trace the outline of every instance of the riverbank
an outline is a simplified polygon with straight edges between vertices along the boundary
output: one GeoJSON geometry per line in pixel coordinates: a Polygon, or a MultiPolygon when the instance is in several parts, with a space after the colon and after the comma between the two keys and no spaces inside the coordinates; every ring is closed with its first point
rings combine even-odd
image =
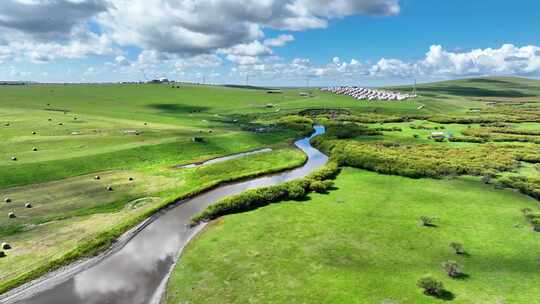
{"type": "MultiPolygon", "coordinates": [[[[23,291],[33,289],[43,280],[52,282],[49,286],[62,281],[65,277],[57,274],[64,273],[70,276],[96,264],[105,257],[113,253],[154,220],[164,211],[170,209],[181,201],[231,182],[286,170],[297,167],[305,163],[306,157],[302,152],[285,149],[281,149],[276,151],[233,160],[223,163],[205,166],[200,168],[183,169],[181,178],[187,181],[171,191],[165,191],[161,193],[161,199],[138,204],[134,206],[127,205],[116,212],[79,217],[62,225],[62,231],[74,231],[70,234],[63,236],[71,242],[70,235],[74,232],[78,235],[71,235],[77,242],[71,250],[54,259],[50,259],[48,254],[41,252],[27,252],[21,243],[35,244],[43,244],[43,235],[51,230],[59,230],[57,222],[41,225],[25,234],[29,236],[23,243],[24,236],[18,234],[4,239],[14,245],[14,249],[7,258],[0,259],[0,263],[6,271],[0,285],[2,292],[37,278],[47,273],[54,271],[51,275],[24,285],[17,289],[0,296],[0,300],[16,295],[20,295],[23,291]],[[43,265],[36,268],[34,263],[33,269],[29,271],[14,260],[16,253],[38,255],[43,254],[43,265]],[[27,271],[13,279],[9,279],[5,277],[11,267],[27,271]],[[63,267],[83,257],[95,256],[99,251],[103,253],[97,257],[93,257],[84,262],[75,262],[73,266],[63,267]],[[83,227],[99,227],[101,231],[87,228],[86,235],[80,236],[83,227]],[[236,170],[230,172],[231,167],[236,170]]],[[[70,244],[66,242],[61,248],[70,244]]],[[[33,256],[34,261],[40,259],[33,256]]],[[[21,256],[24,261],[29,259],[21,256]]]]}
{"type": "MultiPolygon", "coordinates": [[[[146,294],[142,301],[140,295],[136,298],[131,298],[127,295],[114,299],[114,303],[145,303],[152,298],[161,281],[169,274],[165,269],[148,271],[149,266],[158,264],[164,254],[169,257],[177,256],[193,234],[192,229],[188,225],[191,217],[216,199],[216,194],[220,197],[243,191],[248,187],[278,183],[305,175],[322,165],[326,162],[326,157],[309,145],[310,137],[294,143],[308,156],[307,161],[303,166],[297,169],[256,179],[250,179],[244,182],[237,182],[216,188],[181,201],[157,214],[142,225],[133,230],[131,235],[126,235],[124,243],[86,264],[75,265],[79,273],[65,277],[65,270],[58,275],[49,279],[46,284],[40,286],[32,285],[32,292],[26,291],[20,292],[9,298],[13,303],[24,298],[25,303],[50,303],[43,294],[52,296],[57,301],[69,299],[71,303],[83,302],[89,299],[80,299],[81,295],[74,290],[66,291],[64,286],[73,286],[73,282],[82,281],[89,281],[85,288],[96,288],[94,277],[99,273],[95,279],[106,281],[109,274],[126,284],[139,287],[135,288],[129,287],[135,290],[143,289],[146,294]],[[157,250],[155,243],[151,252],[134,252],[129,248],[143,248],[147,242],[158,242],[164,252],[157,250]],[[133,259],[133,263],[128,263],[127,269],[121,269],[129,259],[133,259]],[[144,272],[139,275],[131,275],[133,271],[144,272]],[[156,230],[162,230],[158,235],[154,234],[156,230]],[[178,243],[178,236],[184,240],[178,243]],[[128,275],[120,280],[121,275],[128,275]],[[143,257],[149,261],[142,262],[143,257]],[[111,268],[116,270],[111,273],[111,268]]],[[[196,168],[193,170],[201,170],[213,166],[230,169],[231,162],[240,162],[250,158],[252,164],[254,158],[263,158],[267,154],[271,154],[276,152],[269,152],[196,168]]],[[[88,297],[100,297],[93,301],[110,301],[103,298],[103,290],[97,291],[84,295],[88,297]]],[[[324,128],[318,127],[314,135],[324,133],[324,128]]],[[[290,165],[291,158],[285,163],[290,165]]],[[[254,173],[246,176],[256,176],[254,173]]]]}

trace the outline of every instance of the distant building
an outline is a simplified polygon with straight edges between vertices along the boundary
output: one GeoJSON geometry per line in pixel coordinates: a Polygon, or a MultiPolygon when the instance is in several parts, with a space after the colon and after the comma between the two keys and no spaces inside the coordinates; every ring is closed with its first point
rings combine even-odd
{"type": "Polygon", "coordinates": [[[160,84],[165,83],[169,83],[170,81],[166,78],[160,78],[158,79],[154,79],[150,81],[149,82],[149,83],[160,84]]]}

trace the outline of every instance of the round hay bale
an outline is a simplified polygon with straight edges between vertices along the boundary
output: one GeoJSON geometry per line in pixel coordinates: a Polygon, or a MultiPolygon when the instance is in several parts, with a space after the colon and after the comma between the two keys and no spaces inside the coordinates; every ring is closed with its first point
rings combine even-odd
{"type": "Polygon", "coordinates": [[[11,198],[7,197],[4,199],[5,204],[6,203],[8,203],[12,202],[11,198]]]}
{"type": "Polygon", "coordinates": [[[99,180],[102,178],[98,175],[94,177],[95,180],[99,180]]]}
{"type": "Polygon", "coordinates": [[[109,191],[113,191],[113,187],[112,186],[108,186],[107,189],[109,191]]]}
{"type": "Polygon", "coordinates": [[[144,122],[144,125],[147,126],[148,125],[147,122],[144,122]]]}
{"type": "Polygon", "coordinates": [[[48,118],[48,121],[52,121],[52,118],[48,118]]]}
{"type": "Polygon", "coordinates": [[[25,204],[25,208],[32,208],[33,207],[31,203],[29,202],[25,204]]]}
{"type": "Polygon", "coordinates": [[[78,120],[78,118],[76,117],[74,117],[74,120],[78,120]]]}
{"type": "Polygon", "coordinates": [[[15,218],[16,218],[16,216],[14,212],[9,212],[8,214],[8,218],[12,219],[15,218]]]}
{"type": "Polygon", "coordinates": [[[0,251],[0,258],[6,257],[6,255],[4,251],[0,251]]]}
{"type": "Polygon", "coordinates": [[[135,179],[133,177],[129,177],[129,181],[133,181],[135,179]]]}
{"type": "Polygon", "coordinates": [[[5,126],[8,127],[10,126],[10,123],[5,123],[5,126]]]}
{"type": "Polygon", "coordinates": [[[37,147],[33,147],[32,150],[32,151],[36,152],[34,151],[38,151],[37,147]]]}
{"type": "Polygon", "coordinates": [[[59,126],[63,126],[63,123],[58,123],[59,126]]]}
{"type": "Polygon", "coordinates": [[[11,245],[8,243],[5,242],[1,244],[1,249],[4,250],[8,250],[12,249],[11,245]]]}
{"type": "Polygon", "coordinates": [[[17,161],[17,157],[16,156],[12,156],[11,159],[13,161],[17,161]]]}
{"type": "Polygon", "coordinates": [[[34,130],[32,133],[32,135],[36,135],[37,134],[34,130]]]}

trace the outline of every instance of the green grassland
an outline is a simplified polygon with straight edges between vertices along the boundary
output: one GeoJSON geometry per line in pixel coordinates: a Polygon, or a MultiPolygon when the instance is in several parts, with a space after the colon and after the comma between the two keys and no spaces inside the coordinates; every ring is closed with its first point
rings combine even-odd
{"type": "Polygon", "coordinates": [[[426,296],[414,285],[422,275],[430,273],[444,282],[446,288],[453,296],[453,303],[531,303],[540,293],[539,255],[540,242],[523,217],[520,208],[539,209],[537,201],[507,190],[497,190],[469,177],[450,180],[414,179],[378,174],[346,167],[336,181],[336,190],[326,194],[311,194],[308,201],[281,203],[245,213],[228,216],[214,222],[186,250],[170,281],[166,303],[280,303],[284,302],[305,303],[385,303],[436,303],[445,301],[426,296]],[[457,260],[467,277],[460,279],[450,279],[439,266],[446,260],[457,260]],[[468,256],[456,256],[448,245],[452,242],[461,242],[468,252],[468,256]],[[418,219],[424,215],[436,218],[437,227],[423,227],[418,219]]]}
{"type": "MultiPolygon", "coordinates": [[[[315,139],[313,143],[345,168],[336,181],[336,189],[327,194],[311,194],[309,200],[283,202],[244,213],[225,216],[213,221],[187,249],[169,281],[166,302],[211,303],[275,303],[288,302],[311,303],[435,303],[449,301],[459,303],[533,303],[540,293],[537,286],[540,281],[537,233],[521,212],[524,207],[539,211],[537,199],[540,188],[540,81],[512,78],[484,78],[419,85],[420,97],[399,106],[389,102],[363,102],[360,107],[343,107],[339,110],[323,110],[306,112],[313,120],[326,126],[328,134],[315,139]],[[426,273],[444,282],[446,293],[440,298],[426,296],[415,284],[426,273]],[[451,279],[440,266],[447,260],[456,260],[465,274],[458,279],[451,279]],[[467,255],[456,255],[448,245],[452,242],[464,243],[467,255]],[[435,217],[436,228],[421,226],[421,216],[435,217]],[[433,132],[442,132],[447,137],[438,141],[433,138],[433,132]],[[372,172],[347,167],[369,168],[372,172]],[[510,190],[505,187],[515,188],[527,195],[510,190]]],[[[407,92],[411,87],[392,88],[407,92]]]]}
{"type": "Polygon", "coordinates": [[[165,169],[154,171],[126,170],[99,172],[100,179],[96,180],[94,175],[86,175],[34,185],[16,187],[0,190],[0,196],[12,198],[12,203],[1,203],[0,209],[3,215],[12,210],[18,216],[14,219],[0,218],[0,239],[14,246],[7,257],[0,259],[0,290],[5,290],[38,275],[82,254],[90,254],[106,246],[121,233],[160,208],[176,200],[232,180],[278,171],[298,166],[305,161],[305,155],[296,149],[284,148],[277,150],[195,168],[181,169],[165,169]],[[31,202],[33,206],[30,210],[23,206],[27,202],[31,202]],[[114,191],[106,190],[110,184],[114,191]],[[94,244],[95,248],[88,248],[89,244],[94,244]]]}
{"type": "MultiPolygon", "coordinates": [[[[167,204],[225,182],[299,166],[305,161],[305,155],[291,147],[292,140],[306,134],[312,122],[337,122],[381,130],[377,135],[359,136],[339,141],[364,145],[390,143],[411,147],[413,157],[444,158],[448,148],[466,148],[473,154],[479,151],[490,152],[488,144],[495,146],[507,165],[494,179],[519,178],[503,184],[533,196],[536,180],[540,181],[537,165],[539,161],[535,132],[540,130],[540,82],[514,78],[486,78],[418,85],[419,97],[405,102],[369,102],[310,89],[285,89],[279,94],[268,94],[266,90],[232,87],[177,85],[55,85],[0,86],[0,242],[7,241],[14,246],[0,262],[0,292],[6,290],[70,261],[105,248],[118,236],[167,204]],[[198,168],[175,169],[176,165],[189,163],[269,146],[274,151],[198,168]],[[484,143],[434,141],[429,137],[435,130],[462,137],[486,139],[484,143]],[[303,112],[316,108],[321,113],[312,115],[303,112]],[[299,96],[302,91],[310,91],[311,97],[299,96]],[[33,202],[33,209],[24,208],[25,202],[33,202]],[[16,212],[17,218],[9,219],[7,213],[16,212]],[[4,197],[11,197],[13,203],[3,203],[4,197]],[[204,142],[194,142],[193,137],[202,137],[204,142]],[[505,151],[513,151],[512,155],[504,156],[505,151]],[[429,146],[415,150],[416,145],[429,146]],[[254,132],[262,127],[266,132],[254,132]]],[[[411,180],[362,172],[347,180],[372,176],[387,179],[386,189],[402,189],[402,183],[413,183],[415,187],[449,187],[455,183],[465,183],[467,191],[478,191],[478,202],[484,192],[490,203],[506,201],[509,196],[533,204],[524,196],[506,191],[495,191],[476,182],[460,180],[411,180]]],[[[377,228],[369,222],[352,228],[374,233],[377,228]]],[[[408,199],[422,205],[427,199],[414,196],[423,191],[417,190],[408,199]]],[[[380,184],[364,183],[366,192],[379,191],[380,184]]],[[[460,157],[451,164],[469,163],[465,155],[457,153],[460,157]]],[[[258,289],[254,294],[266,300],[268,290],[258,289]]],[[[322,225],[321,237],[327,237],[333,233],[322,225]]],[[[402,289],[397,289],[389,296],[400,299],[402,289]]],[[[411,86],[391,89],[411,92],[411,86]]],[[[311,291],[292,288],[300,295],[311,291]]],[[[325,196],[314,195],[312,200],[324,200],[325,196]]],[[[238,243],[238,248],[225,247],[242,251],[244,243],[238,243]]],[[[203,236],[212,235],[215,228],[210,228],[203,236]]],[[[404,227],[389,227],[394,233],[404,227]]],[[[335,290],[344,295],[352,290],[335,290]]],[[[488,280],[477,284],[492,286],[488,280]]],[[[215,282],[207,282],[210,291],[215,282]]],[[[262,215],[267,207],[255,212],[262,215]]],[[[333,250],[338,254],[343,250],[339,247],[333,250]]],[[[276,258],[286,260],[275,251],[276,258]]],[[[197,251],[198,241],[191,246],[197,251]]],[[[478,222],[481,228],[487,220],[478,222]]],[[[388,276],[384,271],[377,276],[388,276]]]]}

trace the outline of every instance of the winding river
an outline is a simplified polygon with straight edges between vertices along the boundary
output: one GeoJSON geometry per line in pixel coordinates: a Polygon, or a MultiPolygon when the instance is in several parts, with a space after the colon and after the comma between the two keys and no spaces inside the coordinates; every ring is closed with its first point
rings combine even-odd
{"type": "Polygon", "coordinates": [[[309,137],[296,141],[295,145],[307,154],[308,160],[303,166],[293,170],[225,185],[182,202],[153,220],[117,250],[107,255],[92,265],[67,274],[44,279],[40,286],[31,286],[9,297],[6,303],[51,304],[74,304],[81,303],[90,304],[113,303],[126,304],[159,303],[170,273],[182,250],[192,237],[201,229],[201,225],[192,229],[188,225],[191,217],[213,203],[227,196],[240,193],[249,189],[278,184],[305,176],[326,163],[329,158],[310,145],[310,139],[325,132],[324,127],[315,125],[315,132],[309,137]]]}

